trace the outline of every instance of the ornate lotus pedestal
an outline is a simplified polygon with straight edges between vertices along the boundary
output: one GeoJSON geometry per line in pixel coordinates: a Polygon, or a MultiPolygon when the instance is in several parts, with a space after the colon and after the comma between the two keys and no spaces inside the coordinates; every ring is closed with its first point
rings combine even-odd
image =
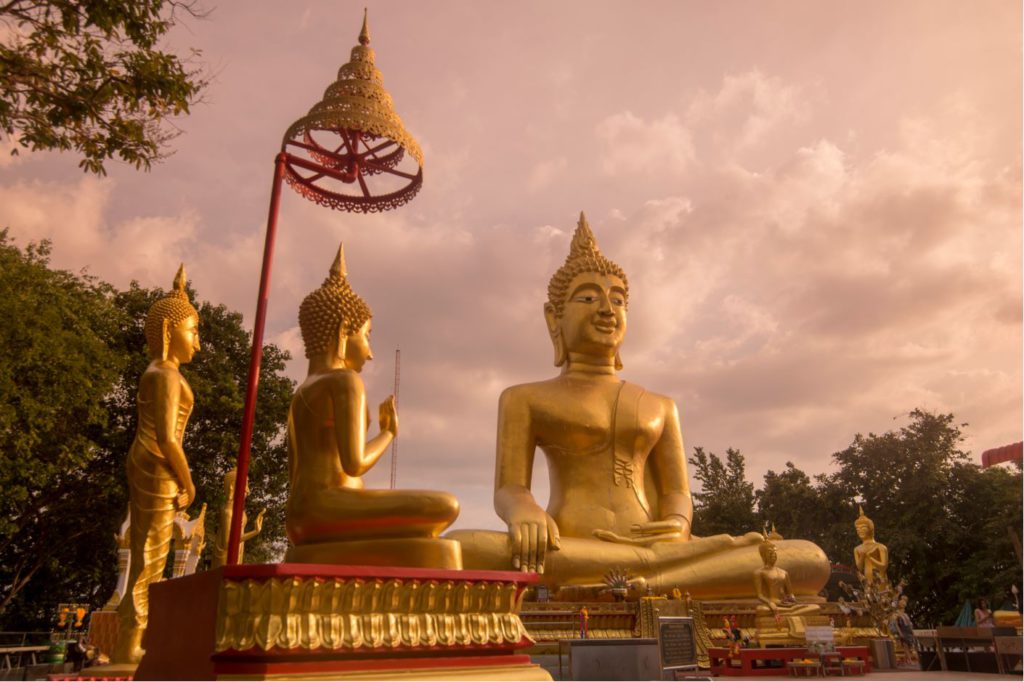
{"type": "Polygon", "coordinates": [[[395,567],[298,564],[233,565],[150,586],[151,616],[143,644],[146,652],[134,679],[494,679],[551,680],[545,671],[516,650],[533,644],[517,614],[524,590],[537,576],[513,572],[422,569],[395,567]]]}

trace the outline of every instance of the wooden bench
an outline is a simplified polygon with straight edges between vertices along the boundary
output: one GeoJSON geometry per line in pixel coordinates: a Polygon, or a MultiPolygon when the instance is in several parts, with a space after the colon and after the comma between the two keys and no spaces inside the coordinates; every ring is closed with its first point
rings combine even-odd
{"type": "Polygon", "coordinates": [[[1024,643],[1021,636],[1013,636],[1006,635],[1002,636],[993,636],[998,669],[999,674],[1013,674],[1016,670],[1016,666],[1024,660],[1024,643]]]}

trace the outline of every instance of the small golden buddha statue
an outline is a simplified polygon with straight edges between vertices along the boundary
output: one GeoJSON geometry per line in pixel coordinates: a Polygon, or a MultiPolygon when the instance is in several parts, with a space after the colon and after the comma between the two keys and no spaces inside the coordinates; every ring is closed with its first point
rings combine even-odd
{"type": "Polygon", "coordinates": [[[856,533],[861,540],[861,544],[854,548],[854,560],[857,571],[865,584],[880,588],[888,584],[887,570],[889,561],[887,547],[874,539],[874,522],[865,515],[862,506],[859,506],[859,515],[855,522],[856,533]]]}
{"type": "Polygon", "coordinates": [[[792,589],[791,580],[787,571],[777,566],[778,552],[775,540],[766,532],[758,550],[764,565],[754,572],[754,586],[759,603],[756,610],[756,624],[760,641],[787,640],[803,640],[805,636],[805,623],[803,616],[819,613],[820,605],[812,603],[798,603],[792,589]]]}
{"type": "MultiPolygon", "coordinates": [[[[750,576],[761,564],[756,546],[762,536],[755,532],[738,538],[726,535],[698,538],[691,533],[692,505],[676,403],[616,376],[622,365],[619,350],[627,329],[628,282],[623,269],[602,254],[582,212],[566,261],[550,280],[544,314],[560,375],[549,380],[509,387],[502,393],[499,403],[494,509],[507,525],[507,534],[490,531],[456,531],[448,535],[462,543],[466,568],[537,571],[549,586],[596,584],[610,567],[619,567],[646,581],[653,593],[664,594],[679,586],[698,598],[754,597],[750,576]],[[546,512],[531,494],[533,462],[537,447],[546,455],[550,477],[550,500],[546,512]]],[[[798,593],[815,595],[828,579],[830,568],[824,553],[811,542],[792,540],[779,542],[780,562],[789,570],[798,593]]]]}
{"type": "Polygon", "coordinates": [[[148,311],[144,329],[151,361],[140,379],[138,391],[138,427],[127,458],[130,507],[130,559],[126,588],[118,607],[119,621],[118,642],[111,656],[111,665],[135,665],[144,653],[141,647],[142,636],[148,622],[148,585],[162,579],[170,547],[176,514],[187,509],[195,498],[196,492],[182,444],[184,432],[194,403],[192,390],[178,368],[189,362],[200,348],[198,314],[187,298],[185,269],[183,264],[176,274],[172,293],[154,303],[148,311]]]}
{"type": "Polygon", "coordinates": [[[370,346],[371,310],[348,284],[343,248],[339,250],[327,280],[303,300],[299,313],[300,328],[309,364],[308,376],[296,392],[289,411],[288,432],[290,486],[285,527],[292,544],[285,561],[308,563],[333,563],[448,568],[462,568],[458,543],[438,537],[456,518],[460,509],[456,498],[448,493],[416,490],[364,490],[362,476],[379,460],[398,433],[398,419],[393,395],[379,405],[380,434],[367,440],[369,413],[365,389],[359,373],[372,354],[370,346]]]}
{"type": "MultiPolygon", "coordinates": [[[[233,513],[234,493],[237,475],[237,466],[228,471],[224,477],[225,504],[222,509],[219,519],[218,533],[213,548],[210,568],[214,569],[225,565],[227,560],[230,531],[233,513]]],[[[246,531],[247,516],[243,509],[241,528],[242,528],[238,551],[238,564],[244,563],[244,550],[245,542],[257,536],[262,530],[266,509],[261,510],[258,514],[251,529],[246,531]]],[[[246,486],[246,494],[250,493],[247,481],[246,486]]]]}

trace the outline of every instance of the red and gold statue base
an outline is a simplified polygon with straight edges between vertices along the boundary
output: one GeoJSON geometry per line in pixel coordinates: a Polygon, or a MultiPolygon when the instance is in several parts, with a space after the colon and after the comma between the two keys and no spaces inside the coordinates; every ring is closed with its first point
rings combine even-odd
{"type": "Polygon", "coordinates": [[[518,650],[533,644],[517,614],[524,591],[537,577],[517,572],[471,571],[398,567],[297,564],[235,565],[151,585],[151,619],[143,642],[146,653],[136,673],[135,679],[496,679],[549,680],[550,676],[518,650]]]}

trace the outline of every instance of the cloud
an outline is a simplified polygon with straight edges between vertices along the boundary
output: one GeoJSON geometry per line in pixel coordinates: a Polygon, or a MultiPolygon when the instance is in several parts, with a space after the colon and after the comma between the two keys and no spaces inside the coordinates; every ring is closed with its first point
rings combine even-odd
{"type": "Polygon", "coordinates": [[[703,125],[712,127],[718,134],[715,139],[729,140],[732,151],[738,151],[761,143],[774,131],[787,124],[799,123],[805,118],[803,97],[798,87],[777,77],[767,77],[756,69],[740,74],[725,75],[719,90],[713,94],[702,90],[695,95],[688,109],[687,119],[691,125],[703,125]]]}
{"type": "Polygon", "coordinates": [[[559,156],[551,159],[546,159],[536,164],[531,171],[527,180],[527,187],[529,191],[534,192],[551,186],[564,172],[568,165],[567,159],[563,156],[559,156]]]}
{"type": "Polygon", "coordinates": [[[696,160],[692,134],[675,114],[670,113],[656,120],[646,121],[628,111],[605,117],[595,128],[596,135],[603,144],[604,150],[600,165],[606,174],[618,176],[635,173],[648,174],[659,172],[679,173],[688,169],[696,160]]]}
{"type": "Polygon", "coordinates": [[[117,181],[85,175],[71,182],[18,181],[0,185],[0,225],[10,226],[15,237],[22,243],[47,239],[53,241],[52,262],[54,266],[75,271],[85,268],[92,274],[121,287],[136,279],[144,286],[170,287],[178,262],[186,263],[190,279],[204,297],[216,292],[215,300],[226,300],[232,307],[245,309],[241,302],[248,297],[248,278],[241,275],[257,263],[262,240],[254,237],[219,247],[202,241],[198,236],[203,228],[201,216],[194,210],[186,207],[174,215],[137,215],[120,220],[112,220],[112,196],[117,190],[117,181]]]}

